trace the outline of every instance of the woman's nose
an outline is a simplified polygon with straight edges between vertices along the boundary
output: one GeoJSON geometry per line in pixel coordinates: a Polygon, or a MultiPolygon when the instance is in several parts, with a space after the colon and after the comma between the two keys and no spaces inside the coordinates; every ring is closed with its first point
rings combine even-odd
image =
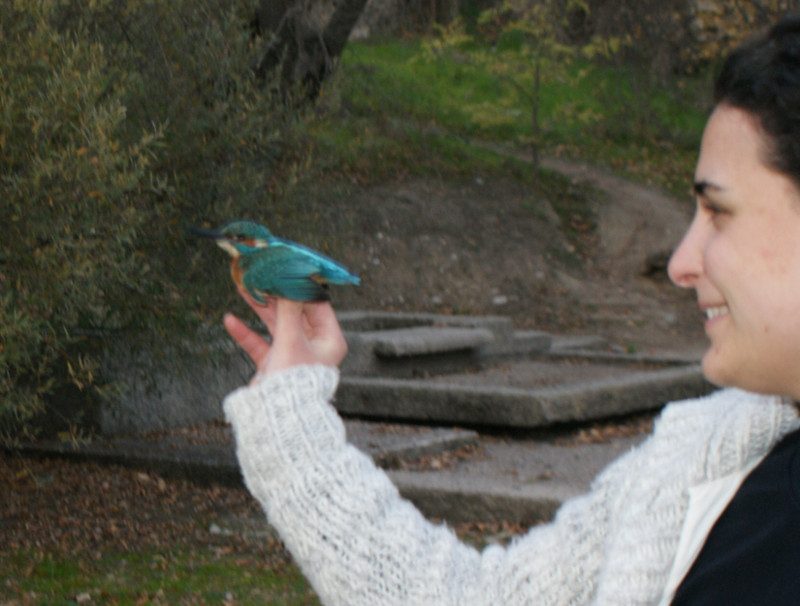
{"type": "Polygon", "coordinates": [[[697,213],[679,245],[672,254],[668,266],[668,274],[672,282],[678,286],[686,288],[693,288],[703,271],[703,259],[701,242],[702,238],[702,229],[701,222],[703,218],[697,213]]]}

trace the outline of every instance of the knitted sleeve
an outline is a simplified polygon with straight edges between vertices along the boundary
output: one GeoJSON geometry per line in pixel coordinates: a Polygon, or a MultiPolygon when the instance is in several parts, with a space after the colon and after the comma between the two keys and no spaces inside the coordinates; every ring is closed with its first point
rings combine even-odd
{"type": "Polygon", "coordinates": [[[428,522],[410,503],[402,499],[386,475],[366,456],[346,442],[343,423],[328,402],[336,388],[339,373],[330,367],[296,367],[270,376],[252,387],[242,388],[228,396],[224,404],[226,416],[235,430],[238,457],[247,487],[262,505],[271,524],[276,528],[324,604],[356,606],[534,604],[584,604],[592,595],[602,552],[601,544],[607,527],[606,497],[601,489],[563,505],[554,523],[538,527],[505,549],[495,545],[480,552],[460,542],[448,528],[428,522]]]}

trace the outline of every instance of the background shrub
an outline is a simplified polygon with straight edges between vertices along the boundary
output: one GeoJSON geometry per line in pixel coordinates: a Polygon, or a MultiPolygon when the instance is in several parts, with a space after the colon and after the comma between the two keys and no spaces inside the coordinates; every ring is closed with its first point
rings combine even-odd
{"type": "Polygon", "coordinates": [[[256,216],[290,181],[303,156],[290,134],[294,112],[273,94],[269,80],[255,81],[251,67],[260,42],[247,25],[255,3],[220,0],[152,0],[141,2],[91,0],[20,2],[0,2],[0,225],[4,226],[0,262],[0,421],[6,441],[15,437],[52,394],[69,385],[90,398],[109,390],[97,373],[101,349],[121,341],[144,342],[175,336],[197,324],[208,308],[219,308],[221,298],[205,285],[223,278],[224,266],[200,267],[185,237],[186,226],[199,223],[214,224],[235,216],[256,216]]]}

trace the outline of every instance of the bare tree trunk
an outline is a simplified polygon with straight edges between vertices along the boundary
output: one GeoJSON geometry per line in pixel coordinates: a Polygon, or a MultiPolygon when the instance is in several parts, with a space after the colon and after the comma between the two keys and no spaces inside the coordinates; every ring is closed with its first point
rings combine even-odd
{"type": "Polygon", "coordinates": [[[435,18],[437,23],[444,25],[448,25],[454,21],[459,15],[459,0],[437,0],[436,5],[436,11],[435,18]]]}
{"type": "Polygon", "coordinates": [[[323,40],[330,56],[337,58],[340,56],[344,49],[351,33],[366,5],[368,0],[346,0],[339,4],[324,30],[323,40]]]}
{"type": "Polygon", "coordinates": [[[533,99],[531,116],[532,120],[532,130],[531,157],[534,175],[538,175],[540,159],[541,139],[541,130],[539,118],[541,79],[541,64],[542,60],[541,55],[537,53],[535,60],[534,85],[533,99]]]}
{"type": "Polygon", "coordinates": [[[257,76],[264,78],[279,67],[284,91],[296,86],[302,86],[305,99],[312,100],[318,95],[323,82],[332,72],[337,58],[341,56],[352,31],[368,0],[342,0],[336,4],[333,12],[324,26],[316,25],[310,16],[311,10],[320,0],[305,2],[301,0],[262,0],[256,22],[257,31],[268,40],[268,46],[256,69],[257,76]]]}

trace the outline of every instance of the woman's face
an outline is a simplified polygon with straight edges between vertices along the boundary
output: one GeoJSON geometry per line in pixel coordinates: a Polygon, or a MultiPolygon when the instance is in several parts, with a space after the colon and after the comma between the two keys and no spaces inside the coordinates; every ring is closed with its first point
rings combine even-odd
{"type": "Polygon", "coordinates": [[[763,141],[756,122],[744,111],[722,105],[713,112],[705,129],[695,176],[697,207],[694,219],[669,264],[669,275],[676,285],[695,289],[700,309],[705,317],[705,330],[711,343],[703,359],[703,370],[709,380],[720,385],[739,387],[754,392],[787,395],[800,399],[800,192],[790,179],[765,165],[763,141]]]}

